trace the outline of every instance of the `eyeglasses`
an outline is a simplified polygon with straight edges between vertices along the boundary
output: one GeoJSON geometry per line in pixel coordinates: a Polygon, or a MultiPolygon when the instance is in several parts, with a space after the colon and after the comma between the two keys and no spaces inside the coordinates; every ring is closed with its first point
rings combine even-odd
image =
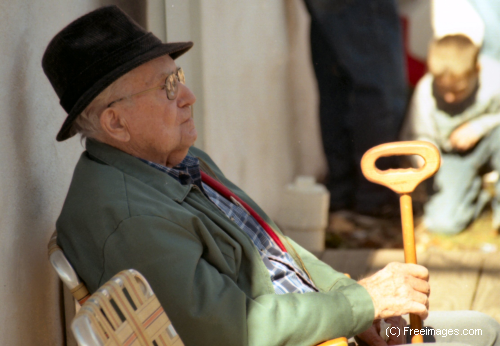
{"type": "Polygon", "coordinates": [[[121,98],[113,101],[106,106],[109,107],[115,103],[147,92],[158,89],[165,89],[168,100],[175,100],[178,94],[179,87],[178,82],[185,84],[185,76],[183,70],[179,67],[176,71],[168,75],[165,80],[165,84],[152,88],[133,94],[121,98]]]}

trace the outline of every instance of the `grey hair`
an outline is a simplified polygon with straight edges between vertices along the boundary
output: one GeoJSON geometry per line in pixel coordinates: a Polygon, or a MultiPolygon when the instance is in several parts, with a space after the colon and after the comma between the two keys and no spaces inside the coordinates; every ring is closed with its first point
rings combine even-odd
{"type": "Polygon", "coordinates": [[[82,142],[86,138],[96,139],[101,131],[100,116],[106,107],[111,103],[122,78],[119,78],[111,84],[95,97],[92,101],[75,120],[73,123],[70,131],[71,135],[80,134],[82,142]]]}

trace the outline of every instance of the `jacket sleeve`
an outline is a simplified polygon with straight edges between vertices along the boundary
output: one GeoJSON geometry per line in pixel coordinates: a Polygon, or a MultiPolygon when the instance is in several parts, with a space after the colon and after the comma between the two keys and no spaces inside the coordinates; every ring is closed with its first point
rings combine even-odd
{"type": "Polygon", "coordinates": [[[252,298],[243,292],[232,279],[218,271],[211,263],[196,227],[203,227],[202,223],[189,230],[166,219],[154,216],[136,216],[123,221],[106,241],[104,249],[104,271],[101,284],[121,269],[134,268],[146,277],[186,346],[205,345],[235,346],[242,345],[268,346],[275,345],[314,345],[325,340],[342,336],[350,337],[367,329],[372,324],[374,311],[371,299],[365,289],[352,280],[346,279],[327,266],[318,272],[333,276],[330,289],[320,293],[294,294],[267,294],[252,298]]]}
{"type": "Polygon", "coordinates": [[[475,128],[477,132],[483,137],[500,125],[500,94],[495,94],[491,99],[486,113],[479,116],[469,121],[469,124],[475,128]]]}

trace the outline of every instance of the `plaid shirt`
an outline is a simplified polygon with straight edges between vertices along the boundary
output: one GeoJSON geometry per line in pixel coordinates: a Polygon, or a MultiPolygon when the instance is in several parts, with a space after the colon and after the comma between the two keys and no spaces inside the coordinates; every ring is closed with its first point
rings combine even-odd
{"type": "Polygon", "coordinates": [[[146,160],[140,159],[140,160],[153,167],[168,174],[179,182],[184,185],[191,184],[197,185],[209,199],[230,219],[237,224],[239,228],[245,232],[251,239],[259,251],[261,258],[269,272],[274,288],[275,294],[316,292],[317,290],[312,282],[309,278],[300,268],[296,266],[292,257],[287,253],[282,251],[257,221],[243,208],[238,203],[234,203],[228,200],[219,194],[209,186],[202,182],[198,159],[188,155],[181,163],[173,168],[169,168],[146,160]]]}

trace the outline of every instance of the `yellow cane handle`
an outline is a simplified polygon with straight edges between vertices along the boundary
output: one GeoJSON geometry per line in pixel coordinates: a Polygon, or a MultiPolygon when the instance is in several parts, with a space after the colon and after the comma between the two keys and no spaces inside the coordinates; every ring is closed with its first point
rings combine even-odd
{"type": "Polygon", "coordinates": [[[440,156],[439,151],[433,144],[423,141],[406,141],[401,142],[395,142],[383,144],[372,148],[365,153],[361,161],[361,168],[363,173],[367,180],[383,185],[400,194],[413,192],[416,187],[419,183],[435,174],[440,166],[440,156]],[[406,155],[420,155],[425,161],[424,167],[418,168],[380,170],[375,166],[375,162],[381,157],[398,156],[403,156],[406,155]]]}

